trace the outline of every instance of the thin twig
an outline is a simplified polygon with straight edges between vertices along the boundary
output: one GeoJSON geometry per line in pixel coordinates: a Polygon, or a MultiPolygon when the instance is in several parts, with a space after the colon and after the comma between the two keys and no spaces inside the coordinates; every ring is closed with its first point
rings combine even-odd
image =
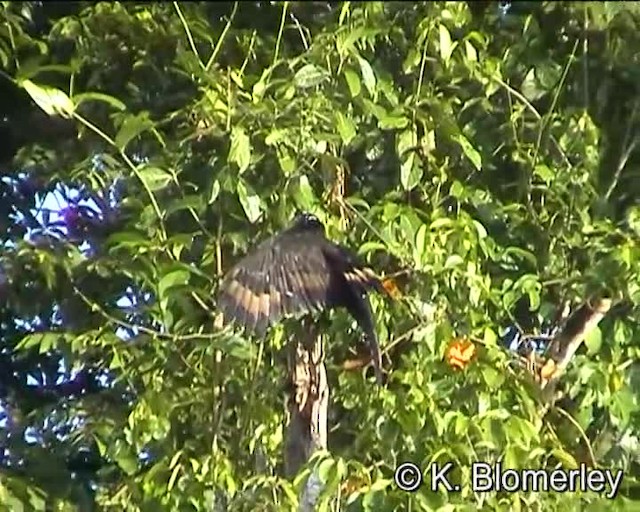
{"type": "Polygon", "coordinates": [[[235,16],[238,6],[238,2],[236,1],[230,16],[219,38],[213,51],[204,68],[205,71],[209,71],[210,68],[218,54],[221,48],[222,44],[231,25],[235,16]]]}
{"type": "Polygon", "coordinates": [[[625,167],[631,154],[636,147],[639,141],[637,135],[632,142],[628,142],[631,137],[632,131],[639,104],[639,99],[635,99],[632,112],[629,116],[623,144],[626,148],[620,157],[613,179],[608,188],[604,196],[605,200],[609,200],[610,197],[618,184],[621,174],[625,167]]]}
{"type": "Polygon", "coordinates": [[[559,413],[571,422],[575,426],[586,445],[593,467],[596,468],[597,464],[594,452],[591,443],[582,427],[577,422],[568,412],[563,409],[559,407],[555,406],[553,409],[559,413]]]}
{"type": "MultiPolygon", "coordinates": [[[[524,95],[498,77],[492,75],[491,79],[498,83],[520,101],[538,120],[542,120],[542,115],[537,110],[527,99],[524,95]]],[[[565,163],[568,167],[572,166],[561,146],[559,142],[554,136],[550,134],[550,138],[565,163]]]]}
{"type": "Polygon", "coordinates": [[[173,5],[179,17],[184,29],[190,46],[193,53],[196,57],[198,62],[202,68],[206,70],[206,69],[199,55],[193,38],[187,22],[182,13],[178,3],[174,1],[173,5]]]}
{"type": "Polygon", "coordinates": [[[288,10],[289,2],[284,2],[283,7],[280,25],[276,41],[276,44],[274,54],[273,62],[271,68],[271,72],[274,68],[278,58],[280,46],[286,18],[286,15],[288,10]]]}
{"type": "Polygon", "coordinates": [[[532,169],[535,168],[536,161],[538,156],[542,140],[542,137],[545,130],[549,123],[558,100],[561,91],[571,65],[575,57],[580,39],[576,39],[572,52],[569,56],[561,77],[560,82],[556,88],[553,99],[548,111],[543,117],[539,128],[534,155],[532,161],[532,169]]]}

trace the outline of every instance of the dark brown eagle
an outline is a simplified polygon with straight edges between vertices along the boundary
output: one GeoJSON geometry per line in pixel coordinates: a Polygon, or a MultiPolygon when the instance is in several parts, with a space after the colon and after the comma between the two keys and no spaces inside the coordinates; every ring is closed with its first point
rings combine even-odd
{"type": "Polygon", "coordinates": [[[332,242],[326,238],[324,224],[315,216],[308,213],[300,213],[286,230],[264,241],[234,266],[225,277],[221,285],[217,302],[226,323],[233,322],[259,337],[263,337],[269,327],[286,316],[341,307],[346,308],[360,326],[370,347],[377,383],[382,384],[381,357],[374,322],[367,292],[372,289],[388,293],[381,281],[372,270],[362,265],[355,254],[346,248],[332,242]]]}

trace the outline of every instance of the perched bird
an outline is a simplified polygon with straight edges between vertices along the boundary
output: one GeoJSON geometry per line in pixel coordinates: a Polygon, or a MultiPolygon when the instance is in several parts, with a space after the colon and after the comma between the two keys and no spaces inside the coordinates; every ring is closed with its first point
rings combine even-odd
{"type": "Polygon", "coordinates": [[[341,307],[346,308],[362,329],[370,349],[377,382],[382,385],[381,357],[373,318],[367,292],[372,289],[382,292],[390,293],[372,270],[362,265],[355,254],[346,248],[336,244],[326,238],[324,224],[315,216],[308,213],[297,214],[289,228],[263,242],[234,266],[225,277],[221,285],[217,302],[226,323],[234,322],[261,338],[268,328],[286,316],[341,307]]]}

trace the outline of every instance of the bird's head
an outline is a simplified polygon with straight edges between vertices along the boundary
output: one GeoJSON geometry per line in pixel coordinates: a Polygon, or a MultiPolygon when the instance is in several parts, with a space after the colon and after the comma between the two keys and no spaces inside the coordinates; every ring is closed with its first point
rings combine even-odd
{"type": "Polygon", "coordinates": [[[301,213],[297,214],[292,223],[291,229],[297,231],[319,231],[324,233],[325,229],[323,224],[318,217],[313,214],[306,212],[301,213]]]}

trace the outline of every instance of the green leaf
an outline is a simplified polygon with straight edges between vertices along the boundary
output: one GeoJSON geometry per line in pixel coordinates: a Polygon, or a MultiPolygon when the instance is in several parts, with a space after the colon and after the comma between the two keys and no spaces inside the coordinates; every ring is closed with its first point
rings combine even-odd
{"type": "Polygon", "coordinates": [[[211,190],[210,189],[208,204],[213,204],[216,200],[220,192],[221,187],[218,179],[214,179],[212,183],[211,190]]]}
{"type": "Polygon", "coordinates": [[[34,333],[24,336],[14,349],[19,350],[24,350],[36,347],[39,347],[40,354],[46,352],[57,345],[58,341],[64,335],[54,332],[44,332],[40,333],[34,333]]]}
{"type": "Polygon", "coordinates": [[[375,241],[370,241],[364,243],[359,246],[358,251],[358,255],[364,255],[378,251],[383,251],[387,250],[387,246],[384,243],[375,241]]]}
{"type": "Polygon", "coordinates": [[[232,130],[231,135],[231,142],[228,160],[238,166],[240,176],[249,167],[251,160],[251,145],[250,140],[243,128],[235,126],[232,130]]]}
{"type": "Polygon", "coordinates": [[[439,26],[439,39],[440,53],[442,60],[446,63],[448,62],[455,47],[452,41],[449,31],[445,25],[441,24],[439,26]]]}
{"type": "Polygon", "coordinates": [[[444,217],[435,220],[431,223],[430,228],[430,229],[434,230],[439,229],[445,227],[449,228],[453,227],[454,223],[452,219],[444,217]]]}
{"type": "Polygon", "coordinates": [[[126,105],[120,100],[112,96],[106,94],[95,92],[87,92],[74,95],[73,99],[76,103],[77,106],[87,101],[97,101],[108,104],[120,111],[126,111],[126,105]]]}
{"type": "Polygon", "coordinates": [[[361,91],[361,83],[360,79],[356,73],[349,69],[344,69],[344,76],[346,80],[352,97],[358,97],[361,91]]]}
{"type": "Polygon", "coordinates": [[[162,168],[148,166],[136,171],[141,181],[152,191],[160,190],[168,185],[173,179],[172,174],[162,168]]]}
{"type": "Polygon", "coordinates": [[[421,265],[427,249],[427,241],[428,227],[426,224],[422,224],[417,231],[415,245],[416,250],[416,254],[414,258],[417,264],[421,265]]]}
{"type": "Polygon", "coordinates": [[[319,463],[317,470],[318,475],[321,481],[325,483],[329,481],[332,476],[336,473],[336,463],[334,459],[330,458],[326,458],[319,463]]]}
{"type": "Polygon", "coordinates": [[[463,134],[459,133],[453,137],[458,143],[466,156],[477,170],[481,170],[482,166],[482,158],[479,152],[474,148],[466,137],[463,134]]]}
{"type": "Polygon", "coordinates": [[[534,174],[540,177],[546,184],[550,184],[554,178],[554,173],[547,165],[541,164],[537,164],[534,169],[534,174]]]}
{"type": "Polygon", "coordinates": [[[255,345],[249,341],[236,336],[223,339],[216,343],[216,346],[224,353],[230,357],[242,361],[253,361],[256,355],[255,352],[255,345]]]}
{"type": "Polygon", "coordinates": [[[483,341],[485,346],[487,346],[496,345],[498,338],[498,337],[494,330],[489,327],[485,327],[484,332],[483,341]]]}
{"type": "Polygon", "coordinates": [[[328,78],[328,74],[326,70],[312,64],[307,64],[297,71],[294,77],[294,82],[297,87],[303,89],[313,87],[318,85],[328,78]]]}
{"type": "Polygon", "coordinates": [[[376,80],[375,75],[371,66],[368,61],[362,58],[363,57],[358,57],[358,61],[360,65],[362,77],[364,83],[371,97],[375,96],[376,86],[376,80]]]}
{"type": "Polygon", "coordinates": [[[478,61],[478,53],[476,49],[473,45],[469,40],[465,40],[465,54],[467,61],[472,62],[474,63],[478,61]]]}
{"type": "Polygon", "coordinates": [[[517,256],[525,260],[532,266],[535,268],[537,265],[537,260],[534,254],[528,251],[515,246],[511,246],[506,248],[503,253],[503,257],[512,255],[517,256]]]}
{"type": "Polygon", "coordinates": [[[397,149],[398,155],[401,161],[400,176],[400,180],[402,185],[405,190],[412,190],[419,182],[422,175],[422,171],[421,166],[415,165],[415,148],[417,144],[417,136],[414,129],[409,129],[404,131],[398,136],[397,149]]]}
{"type": "Polygon", "coordinates": [[[481,371],[485,382],[490,389],[496,389],[501,387],[505,381],[505,377],[503,372],[499,371],[494,368],[488,366],[484,366],[481,371]]]}
{"type": "Polygon", "coordinates": [[[336,122],[336,126],[339,134],[344,144],[347,145],[351,142],[356,135],[356,127],[352,120],[340,111],[335,112],[336,122]]]}
{"type": "Polygon", "coordinates": [[[278,151],[278,159],[279,163],[284,175],[288,176],[295,170],[296,166],[296,160],[287,150],[280,148],[278,151]]]}
{"type": "Polygon", "coordinates": [[[239,181],[237,185],[237,191],[240,202],[250,223],[254,223],[261,217],[261,201],[258,195],[248,188],[245,182],[239,181]]]}
{"type": "Polygon", "coordinates": [[[314,193],[308,178],[305,174],[299,177],[294,193],[294,198],[298,207],[305,211],[311,210],[317,201],[314,193]]]}
{"type": "Polygon", "coordinates": [[[55,115],[59,115],[66,118],[70,118],[73,114],[75,110],[74,102],[69,98],[67,94],[60,90],[52,87],[39,85],[35,84],[29,79],[19,81],[19,85],[26,91],[37,105],[46,113],[51,116],[55,115]]]}
{"type": "Polygon", "coordinates": [[[179,198],[172,201],[167,208],[166,211],[167,216],[179,211],[185,210],[190,208],[197,212],[204,210],[204,198],[200,195],[195,194],[191,194],[184,197],[179,198]]]}
{"type": "Polygon", "coordinates": [[[259,81],[255,83],[252,89],[252,99],[254,104],[260,102],[264,96],[267,86],[264,75],[259,81]]]}
{"type": "Polygon", "coordinates": [[[596,354],[600,351],[602,344],[602,333],[601,329],[596,325],[593,329],[586,333],[584,341],[590,355],[596,354]]]}
{"type": "Polygon", "coordinates": [[[131,231],[125,231],[112,234],[107,240],[107,245],[119,245],[124,247],[133,245],[136,246],[149,246],[151,243],[149,239],[145,236],[140,233],[131,231]]]}
{"type": "Polygon", "coordinates": [[[281,142],[285,141],[290,135],[289,130],[285,129],[276,128],[274,127],[265,138],[265,143],[269,146],[274,146],[281,142]]]}
{"type": "Polygon", "coordinates": [[[528,72],[523,81],[521,85],[520,89],[525,98],[530,101],[534,101],[547,93],[543,88],[539,87],[538,81],[536,80],[534,68],[531,68],[528,72]]]}
{"type": "Polygon", "coordinates": [[[452,184],[449,191],[450,195],[458,199],[464,199],[466,195],[465,187],[464,186],[460,181],[456,180],[452,183],[452,184]]]}
{"type": "Polygon", "coordinates": [[[445,262],[444,267],[446,269],[461,266],[464,264],[464,260],[460,255],[454,254],[449,256],[448,256],[445,262]]]}
{"type": "Polygon", "coordinates": [[[125,118],[115,138],[115,144],[121,151],[125,149],[130,142],[132,140],[155,125],[149,118],[147,111],[134,116],[130,115],[125,118]]]}
{"type": "Polygon", "coordinates": [[[189,280],[190,274],[187,270],[179,269],[180,270],[175,270],[163,276],[158,285],[158,291],[159,297],[164,298],[168,290],[173,287],[178,286],[186,285],[189,280]]]}
{"type": "Polygon", "coordinates": [[[137,472],[138,466],[138,462],[136,457],[130,453],[124,451],[115,457],[115,460],[119,467],[123,470],[126,475],[130,476],[137,472]]]}
{"type": "Polygon", "coordinates": [[[406,127],[409,123],[409,119],[403,115],[396,116],[390,115],[386,115],[378,120],[378,126],[383,130],[387,130],[402,129],[406,127]]]}

